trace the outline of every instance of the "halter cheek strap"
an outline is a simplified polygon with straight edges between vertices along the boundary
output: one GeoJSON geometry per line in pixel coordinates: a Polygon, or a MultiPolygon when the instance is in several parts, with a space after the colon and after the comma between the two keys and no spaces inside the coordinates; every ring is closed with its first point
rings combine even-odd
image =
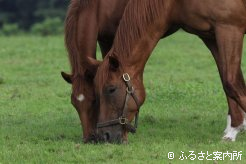
{"type": "Polygon", "coordinates": [[[135,116],[135,121],[134,128],[136,129],[138,125],[138,117],[140,105],[139,101],[135,93],[134,87],[132,85],[130,80],[131,80],[129,75],[130,74],[126,73],[124,74],[123,75],[123,79],[125,82],[127,87],[126,90],[126,94],[127,92],[126,96],[125,103],[124,105],[122,117],[125,118],[127,118],[127,113],[128,103],[130,96],[132,96],[137,106],[137,112],[135,116]]]}
{"type": "Polygon", "coordinates": [[[127,87],[126,88],[126,95],[124,104],[123,111],[122,115],[117,119],[111,120],[106,122],[100,123],[97,124],[97,128],[100,128],[107,127],[119,124],[123,126],[128,131],[132,133],[135,133],[138,126],[138,121],[139,113],[140,103],[135,93],[134,87],[132,86],[130,77],[128,73],[124,73],[123,75],[123,79],[127,87]],[[137,112],[135,115],[135,121],[134,126],[131,124],[127,118],[128,108],[128,103],[131,96],[134,100],[137,106],[137,112]]]}

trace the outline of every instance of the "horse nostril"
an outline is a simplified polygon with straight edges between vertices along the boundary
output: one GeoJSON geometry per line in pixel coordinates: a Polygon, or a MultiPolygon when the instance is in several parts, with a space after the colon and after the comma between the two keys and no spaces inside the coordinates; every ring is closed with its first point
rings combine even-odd
{"type": "Polygon", "coordinates": [[[105,142],[106,141],[109,141],[110,139],[110,132],[105,132],[103,137],[104,137],[105,142]]]}

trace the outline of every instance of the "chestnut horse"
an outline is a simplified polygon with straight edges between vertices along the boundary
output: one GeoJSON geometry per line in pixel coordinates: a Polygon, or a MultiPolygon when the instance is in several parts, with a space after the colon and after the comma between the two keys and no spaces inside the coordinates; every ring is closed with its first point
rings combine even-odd
{"type": "Polygon", "coordinates": [[[84,142],[90,141],[94,135],[97,121],[97,109],[95,101],[93,82],[93,72],[88,70],[93,70],[94,68],[87,69],[83,64],[85,57],[88,56],[96,59],[96,52],[97,42],[98,40],[101,50],[103,58],[111,48],[115,33],[123,13],[128,0],[71,0],[70,6],[69,6],[65,22],[65,44],[68,52],[68,56],[70,60],[70,64],[72,69],[72,73],[70,76],[62,71],[62,76],[67,82],[72,84],[71,102],[78,112],[83,130],[83,138],[84,142]]]}
{"type": "MultiPolygon", "coordinates": [[[[111,142],[118,142],[127,141],[127,133],[134,127],[129,124],[137,115],[139,108],[143,103],[145,99],[145,94],[143,82],[143,74],[145,65],[152,51],[158,42],[162,37],[170,34],[181,28],[188,32],[196,35],[201,38],[204,43],[211,52],[217,64],[220,76],[227,99],[229,108],[228,117],[228,125],[225,130],[223,140],[235,141],[237,134],[246,127],[246,121],[244,117],[246,110],[246,89],[241,67],[241,62],[243,42],[244,35],[246,31],[246,0],[130,0],[127,6],[117,31],[113,45],[111,49],[99,67],[96,74],[94,81],[96,89],[96,93],[99,97],[100,105],[98,132],[104,140],[111,142]]],[[[93,63],[88,63],[88,65],[93,65],[93,63]]]]}

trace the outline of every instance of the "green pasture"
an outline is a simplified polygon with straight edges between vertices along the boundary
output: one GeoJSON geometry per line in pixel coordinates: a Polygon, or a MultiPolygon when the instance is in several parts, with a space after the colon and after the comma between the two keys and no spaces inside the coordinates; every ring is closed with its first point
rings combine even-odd
{"type": "MultiPolygon", "coordinates": [[[[238,135],[237,141],[233,143],[221,141],[221,138],[226,124],[227,110],[227,104],[214,60],[207,49],[197,37],[183,32],[179,32],[172,36],[161,41],[160,42],[147,63],[144,75],[144,80],[147,96],[146,100],[140,111],[139,126],[137,134],[129,136],[129,145],[101,144],[83,144],[81,138],[81,131],[80,122],[76,112],[70,103],[71,86],[64,82],[60,75],[60,71],[70,71],[62,36],[56,37],[40,37],[32,36],[0,37],[0,163],[4,164],[9,163],[123,163],[200,163],[232,163],[227,156],[224,161],[206,161],[207,154],[215,152],[230,153],[242,151],[241,161],[233,161],[238,164],[246,160],[246,134],[242,133],[238,135]],[[200,152],[205,153],[203,161],[197,160],[200,152]],[[193,162],[190,155],[189,151],[194,151],[196,158],[193,162]],[[175,154],[174,159],[168,159],[169,151],[175,154]],[[180,160],[182,153],[189,159],[180,160]]],[[[246,72],[246,62],[244,57],[242,65],[245,74],[246,72]]],[[[216,157],[212,154],[209,159],[216,157]]]]}

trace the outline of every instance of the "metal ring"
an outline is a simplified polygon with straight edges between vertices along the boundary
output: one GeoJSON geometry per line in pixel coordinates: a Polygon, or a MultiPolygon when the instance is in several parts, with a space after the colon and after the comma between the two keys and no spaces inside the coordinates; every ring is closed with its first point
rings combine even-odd
{"type": "Polygon", "coordinates": [[[134,91],[134,87],[131,87],[131,90],[128,86],[126,89],[127,93],[132,94],[134,91]]]}
{"type": "Polygon", "coordinates": [[[124,117],[119,117],[119,122],[122,126],[123,125],[127,124],[128,119],[124,117]]]}
{"type": "Polygon", "coordinates": [[[131,80],[129,74],[128,73],[124,73],[123,76],[124,81],[127,82],[131,80]]]}

